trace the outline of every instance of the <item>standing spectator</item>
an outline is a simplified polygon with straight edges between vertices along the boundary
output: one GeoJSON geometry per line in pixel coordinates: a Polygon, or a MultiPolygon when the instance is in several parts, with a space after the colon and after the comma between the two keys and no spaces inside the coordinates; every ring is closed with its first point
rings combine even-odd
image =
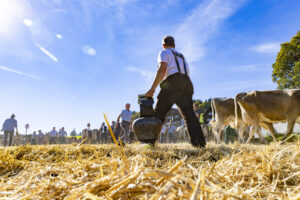
{"type": "Polygon", "coordinates": [[[56,128],[57,127],[53,127],[52,131],[50,133],[50,144],[56,144],[57,133],[56,128]]]}
{"type": "Polygon", "coordinates": [[[115,131],[115,121],[112,121],[111,126],[112,131],[115,131]]]}
{"type": "Polygon", "coordinates": [[[108,139],[108,135],[107,132],[108,134],[107,130],[108,131],[107,127],[104,122],[103,122],[100,128],[100,139],[102,144],[106,144],[108,139]]]}
{"type": "Polygon", "coordinates": [[[37,140],[37,135],[36,131],[34,131],[31,137],[31,143],[32,145],[36,145],[37,143],[36,144],[37,140]]]}
{"type": "Polygon", "coordinates": [[[200,120],[200,113],[201,115],[198,104],[194,103],[193,105],[193,109],[198,120],[200,120]]]}
{"type": "Polygon", "coordinates": [[[228,142],[234,143],[236,136],[235,129],[233,129],[229,124],[225,129],[225,143],[228,144],[230,143],[228,142]]]}
{"type": "Polygon", "coordinates": [[[160,137],[159,135],[160,141],[159,139],[160,143],[166,143],[166,126],[164,125],[162,125],[161,132],[160,137]]]}
{"type": "MultiPolygon", "coordinates": [[[[115,127],[116,129],[116,123],[117,122],[113,121],[111,123],[111,129],[113,132],[116,138],[115,127]]],[[[113,142],[112,137],[110,133],[110,131],[108,134],[111,141],[112,142],[113,142]]]]}
{"type": "Polygon", "coordinates": [[[16,133],[18,136],[17,120],[15,120],[15,115],[13,114],[12,113],[11,118],[5,120],[2,128],[2,131],[4,131],[4,146],[8,145],[7,144],[7,139],[9,138],[8,146],[11,146],[12,144],[13,137],[14,133],[15,128],[16,129],[16,133]]]}
{"type": "Polygon", "coordinates": [[[101,139],[100,130],[101,129],[97,130],[99,129],[94,129],[92,130],[93,140],[95,144],[100,144],[101,140],[100,137],[101,139]]]}
{"type": "Polygon", "coordinates": [[[169,143],[175,143],[175,134],[176,128],[173,124],[172,121],[170,121],[169,126],[167,128],[167,133],[169,141],[169,143]]]}
{"type": "Polygon", "coordinates": [[[93,136],[91,128],[91,124],[89,122],[87,125],[87,129],[86,127],[82,132],[82,139],[83,141],[86,137],[87,139],[87,143],[91,144],[93,143],[93,139],[92,135],[93,136]]]}
{"type": "Polygon", "coordinates": [[[132,111],[130,111],[130,105],[128,102],[125,106],[125,108],[118,117],[117,120],[117,126],[119,126],[120,117],[121,119],[122,117],[122,121],[121,126],[123,129],[122,131],[124,136],[124,142],[127,143],[129,142],[129,132],[131,124],[132,111]]]}
{"type": "Polygon", "coordinates": [[[43,144],[44,135],[41,130],[38,130],[38,137],[37,135],[38,139],[38,143],[39,145],[43,144]]]}
{"type": "MultiPolygon", "coordinates": [[[[121,127],[116,125],[116,122],[114,121],[112,121],[111,128],[113,132],[116,139],[117,140],[119,140],[121,129],[121,127]]],[[[112,138],[111,136],[111,141],[114,142],[112,138]]]]}
{"type": "Polygon", "coordinates": [[[66,142],[67,133],[64,129],[64,127],[63,127],[59,130],[58,134],[59,138],[59,143],[61,144],[65,144],[66,142]]]}

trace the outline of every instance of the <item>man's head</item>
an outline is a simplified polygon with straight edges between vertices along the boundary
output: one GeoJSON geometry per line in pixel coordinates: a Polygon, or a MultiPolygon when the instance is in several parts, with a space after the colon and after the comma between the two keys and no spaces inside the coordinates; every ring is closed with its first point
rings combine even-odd
{"type": "Polygon", "coordinates": [[[173,37],[168,35],[169,36],[165,36],[162,40],[162,44],[164,49],[169,48],[175,48],[175,41],[173,37]]]}
{"type": "Polygon", "coordinates": [[[41,133],[41,130],[38,130],[38,133],[41,133]]]}
{"type": "Polygon", "coordinates": [[[130,104],[128,102],[125,106],[126,110],[130,110],[130,104]]]}
{"type": "Polygon", "coordinates": [[[103,121],[102,126],[105,126],[105,123],[103,121]]]}
{"type": "Polygon", "coordinates": [[[61,130],[64,131],[64,127],[62,127],[61,130]]]}
{"type": "Polygon", "coordinates": [[[88,122],[87,127],[90,128],[90,123],[89,124],[88,122]]]}
{"type": "Polygon", "coordinates": [[[53,130],[57,129],[55,128],[57,127],[53,127],[53,130]]]}
{"type": "Polygon", "coordinates": [[[15,117],[15,115],[13,113],[11,116],[11,119],[14,119],[15,117]]]}
{"type": "Polygon", "coordinates": [[[112,124],[115,124],[115,121],[112,121],[112,124]]]}
{"type": "Polygon", "coordinates": [[[198,104],[194,103],[193,106],[194,111],[197,111],[199,108],[198,104]]]}

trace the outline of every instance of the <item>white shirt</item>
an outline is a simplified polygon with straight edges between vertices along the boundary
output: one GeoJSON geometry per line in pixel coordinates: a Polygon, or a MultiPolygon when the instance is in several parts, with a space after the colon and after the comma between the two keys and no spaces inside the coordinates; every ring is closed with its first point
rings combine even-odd
{"type": "MultiPolygon", "coordinates": [[[[158,63],[162,62],[166,62],[168,64],[167,66],[167,70],[165,75],[164,78],[165,79],[169,76],[173,74],[178,73],[178,69],[176,63],[175,58],[171,50],[171,49],[175,52],[180,53],[173,48],[169,49],[165,49],[160,52],[158,58],[158,63]]],[[[178,61],[180,68],[181,73],[185,74],[184,66],[182,58],[181,58],[177,56],[178,61]]],[[[188,64],[185,58],[186,69],[189,76],[190,72],[188,64]]]]}
{"type": "Polygon", "coordinates": [[[14,128],[17,128],[17,120],[10,118],[6,120],[4,121],[6,122],[4,122],[2,130],[5,131],[14,131],[14,128]]]}
{"type": "Polygon", "coordinates": [[[131,121],[132,113],[130,110],[125,109],[123,110],[122,110],[121,114],[120,114],[123,121],[131,122],[129,121],[131,121]]]}
{"type": "Polygon", "coordinates": [[[56,137],[57,133],[57,131],[56,130],[52,130],[50,133],[50,137],[56,137]]]}
{"type": "Polygon", "coordinates": [[[59,134],[60,137],[64,137],[67,136],[67,132],[64,130],[60,130],[58,134],[59,134]]]}
{"type": "Polygon", "coordinates": [[[169,127],[167,131],[169,134],[174,134],[176,130],[176,127],[173,125],[169,126],[169,127]]]}

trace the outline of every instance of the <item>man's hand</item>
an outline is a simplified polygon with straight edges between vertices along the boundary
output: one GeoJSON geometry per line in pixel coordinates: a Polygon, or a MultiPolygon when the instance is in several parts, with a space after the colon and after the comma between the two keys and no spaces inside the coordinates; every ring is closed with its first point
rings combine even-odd
{"type": "Polygon", "coordinates": [[[167,69],[167,64],[166,62],[163,62],[159,63],[159,68],[156,74],[155,80],[154,81],[152,85],[150,90],[144,95],[147,97],[153,97],[153,95],[157,86],[158,86],[163,79],[167,69]]]}
{"type": "Polygon", "coordinates": [[[148,98],[154,97],[153,96],[153,95],[155,91],[156,90],[152,88],[144,95],[148,98]]]}

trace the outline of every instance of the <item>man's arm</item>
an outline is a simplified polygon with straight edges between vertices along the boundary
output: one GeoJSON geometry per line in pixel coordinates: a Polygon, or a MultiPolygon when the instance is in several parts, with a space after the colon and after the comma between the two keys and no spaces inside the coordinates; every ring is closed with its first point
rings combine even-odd
{"type": "Polygon", "coordinates": [[[121,115],[122,114],[120,114],[117,119],[116,126],[116,128],[119,124],[119,122],[121,115]]]}
{"type": "Polygon", "coordinates": [[[160,83],[163,79],[165,75],[167,68],[167,63],[165,62],[160,62],[159,64],[159,68],[156,74],[155,80],[154,81],[152,85],[150,90],[144,95],[147,97],[152,97],[154,93],[156,88],[160,83]]]}
{"type": "Polygon", "coordinates": [[[15,122],[15,127],[17,134],[18,132],[17,119],[15,122]]]}

